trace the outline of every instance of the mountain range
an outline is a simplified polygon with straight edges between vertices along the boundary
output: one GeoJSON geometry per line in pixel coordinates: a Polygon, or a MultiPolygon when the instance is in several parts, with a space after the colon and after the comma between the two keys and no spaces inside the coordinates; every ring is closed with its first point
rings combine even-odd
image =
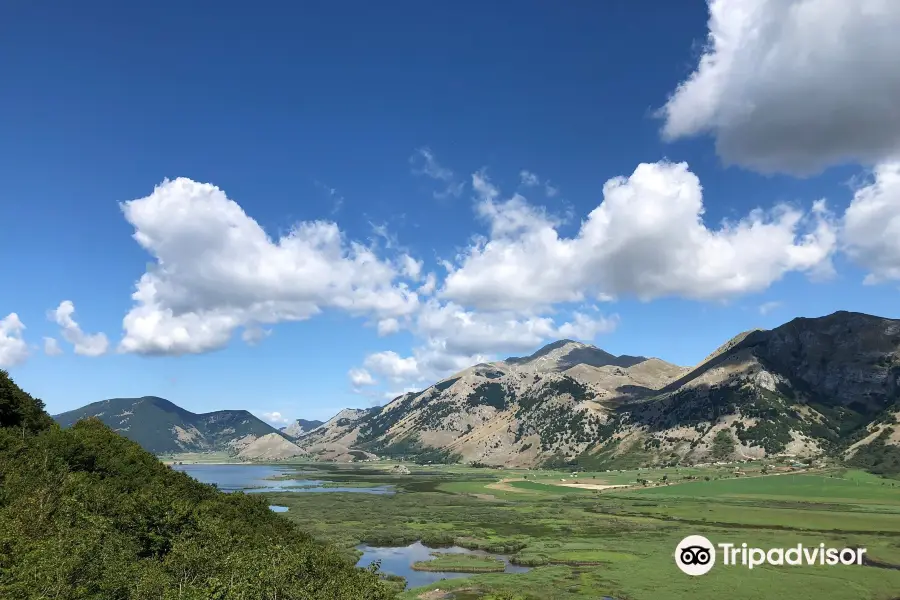
{"type": "Polygon", "coordinates": [[[677,366],[657,358],[611,354],[594,346],[570,340],[556,341],[527,356],[474,365],[420,391],[402,394],[385,405],[368,409],[344,409],[326,422],[298,420],[279,432],[245,411],[224,411],[195,415],[159,398],[107,400],[55,417],[64,426],[84,416],[94,415],[153,452],[228,450],[255,459],[303,454],[317,460],[351,461],[383,456],[412,456],[437,462],[460,461],[509,466],[576,466],[608,468],[760,458],[777,455],[804,457],[827,455],[853,461],[872,470],[900,468],[900,428],[893,427],[900,415],[900,320],[842,311],[822,318],[798,318],[772,330],[753,330],[736,335],[694,367],[677,366]],[[246,451],[248,445],[264,435],[265,439],[246,451]]]}
{"type": "Polygon", "coordinates": [[[82,418],[97,417],[115,431],[137,442],[145,449],[156,454],[221,451],[237,454],[261,438],[277,439],[290,443],[282,433],[245,410],[222,410],[208,413],[196,414],[186,410],[163,398],[149,396],[138,398],[117,398],[100,401],[52,417],[63,427],[69,427],[82,418]]]}
{"type": "Polygon", "coordinates": [[[653,464],[692,463],[779,455],[808,456],[830,455],[870,463],[896,459],[900,435],[892,426],[900,415],[900,321],[844,311],[823,318],[797,318],[775,329],[744,332],[731,339],[694,367],[682,367],[654,358],[612,355],[596,347],[566,339],[548,345],[529,356],[475,365],[418,392],[403,394],[385,405],[345,419],[333,420],[296,440],[301,449],[333,444],[389,455],[418,454],[505,466],[574,465],[612,468],[653,464]]]}

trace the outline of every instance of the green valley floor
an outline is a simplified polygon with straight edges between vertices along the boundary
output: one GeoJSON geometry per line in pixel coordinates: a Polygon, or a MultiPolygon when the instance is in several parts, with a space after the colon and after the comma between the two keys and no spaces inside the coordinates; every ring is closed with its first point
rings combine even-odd
{"type": "Polygon", "coordinates": [[[340,493],[269,493],[269,502],[290,508],[282,517],[294,520],[317,537],[336,543],[352,555],[355,545],[403,546],[418,540],[431,547],[455,545],[509,555],[515,564],[535,567],[527,573],[480,573],[402,592],[401,599],[514,599],[595,600],[604,596],[621,600],[704,599],[756,600],[776,597],[797,600],[892,600],[900,598],[900,481],[851,470],[838,469],[763,475],[751,465],[742,467],[744,476],[735,476],[733,467],[718,467],[573,474],[569,473],[480,469],[456,466],[411,467],[410,475],[389,475],[387,464],[354,465],[303,465],[304,471],[319,470],[321,479],[354,484],[394,485],[396,495],[340,493]],[[870,564],[860,566],[764,566],[752,568],[718,565],[705,575],[693,578],[679,571],[673,558],[678,541],[691,534],[702,535],[716,543],[727,542],[766,549],[780,547],[865,547],[870,564]]]}

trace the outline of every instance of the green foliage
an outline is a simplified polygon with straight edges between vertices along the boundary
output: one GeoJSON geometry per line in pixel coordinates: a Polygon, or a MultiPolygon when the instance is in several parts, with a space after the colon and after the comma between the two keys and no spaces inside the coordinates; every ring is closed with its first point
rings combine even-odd
{"type": "Polygon", "coordinates": [[[732,455],[735,448],[735,441],[729,430],[723,429],[718,432],[714,438],[712,448],[712,456],[716,459],[723,459],[732,455]]]}
{"type": "Polygon", "coordinates": [[[0,374],[3,427],[0,434],[0,598],[15,600],[47,598],[113,600],[236,600],[240,598],[320,600],[388,599],[395,593],[373,570],[356,569],[340,551],[317,542],[296,526],[269,511],[265,500],[252,494],[226,494],[168,468],[134,442],[120,436],[97,419],[82,420],[67,430],[55,427],[38,402],[17,388],[4,372],[0,374]]]}
{"type": "MultiPolygon", "coordinates": [[[[367,442],[371,442],[382,436],[406,415],[412,403],[422,392],[415,394],[409,394],[396,398],[390,403],[382,407],[377,407],[363,417],[358,422],[359,431],[357,442],[362,445],[367,442]]],[[[375,445],[369,448],[374,449],[375,445]]]]}
{"type": "Polygon", "coordinates": [[[405,458],[414,457],[424,450],[417,434],[410,434],[398,439],[388,438],[384,444],[373,447],[378,453],[391,459],[396,458],[405,458]]]}
{"type": "Polygon", "coordinates": [[[868,444],[860,447],[848,463],[854,466],[860,467],[872,473],[891,476],[900,475],[900,447],[885,443],[894,430],[888,426],[873,440],[868,444]]]}
{"type": "Polygon", "coordinates": [[[573,410],[571,405],[548,402],[563,395],[568,395],[576,402],[580,402],[590,397],[590,391],[586,386],[567,375],[558,380],[549,381],[538,389],[533,389],[518,398],[518,406],[515,416],[520,421],[513,440],[517,442],[526,436],[536,434],[540,437],[542,451],[548,451],[565,442],[588,443],[608,434],[599,418],[584,410],[573,410]]]}
{"type": "Polygon", "coordinates": [[[788,444],[792,440],[790,423],[782,419],[774,420],[761,420],[751,427],[739,429],[737,435],[742,442],[752,446],[762,447],[767,453],[772,454],[783,452],[788,444]]]}
{"type": "Polygon", "coordinates": [[[556,453],[544,460],[541,466],[542,469],[553,470],[567,470],[573,466],[574,466],[574,461],[568,458],[558,451],[556,453]]]}
{"type": "Polygon", "coordinates": [[[502,384],[495,382],[484,382],[474,388],[470,394],[466,397],[466,403],[471,406],[475,406],[484,405],[493,407],[498,410],[504,410],[508,405],[511,400],[511,394],[508,394],[506,389],[502,384]]]}
{"type": "Polygon", "coordinates": [[[18,387],[4,370],[0,370],[0,427],[18,429],[23,433],[33,433],[50,427],[54,423],[44,410],[44,405],[42,401],[35,399],[18,387]]]}
{"type": "Polygon", "coordinates": [[[440,392],[445,391],[458,381],[461,378],[456,377],[434,385],[433,387],[440,392]]]}
{"type": "Polygon", "coordinates": [[[418,464],[457,464],[462,460],[462,456],[447,449],[439,448],[425,448],[417,454],[414,460],[418,464]]]}
{"type": "Polygon", "coordinates": [[[432,447],[423,445],[417,434],[409,434],[395,441],[390,439],[387,444],[376,447],[378,453],[389,458],[402,458],[412,460],[418,464],[455,464],[461,461],[462,456],[445,449],[432,447]]]}
{"type": "Polygon", "coordinates": [[[457,409],[456,404],[451,401],[445,400],[437,400],[429,403],[420,411],[417,424],[421,429],[439,429],[444,419],[454,413],[457,409]]]}

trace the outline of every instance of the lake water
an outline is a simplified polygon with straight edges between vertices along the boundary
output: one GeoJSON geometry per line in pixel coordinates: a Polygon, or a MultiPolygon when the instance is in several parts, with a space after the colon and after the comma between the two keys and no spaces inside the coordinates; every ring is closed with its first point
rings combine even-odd
{"type": "Polygon", "coordinates": [[[329,481],[314,479],[269,479],[296,473],[296,468],[264,465],[230,464],[221,465],[209,464],[184,464],[182,465],[172,465],[172,469],[184,472],[202,483],[215,484],[221,491],[228,492],[242,491],[248,493],[283,492],[340,492],[382,494],[390,494],[394,491],[391,486],[356,487],[323,487],[329,481]]]}
{"type": "Polygon", "coordinates": [[[531,568],[510,564],[508,556],[493,554],[478,550],[472,550],[456,546],[448,548],[431,548],[424,545],[419,541],[404,547],[374,547],[366,545],[357,546],[357,550],[364,552],[356,566],[365,567],[377,560],[381,561],[381,572],[403,576],[407,582],[407,588],[413,588],[433,583],[445,579],[472,577],[474,573],[435,572],[413,570],[412,565],[417,562],[431,560],[433,552],[464,554],[479,556],[487,556],[502,560],[506,567],[504,573],[521,573],[528,572],[531,568]]]}

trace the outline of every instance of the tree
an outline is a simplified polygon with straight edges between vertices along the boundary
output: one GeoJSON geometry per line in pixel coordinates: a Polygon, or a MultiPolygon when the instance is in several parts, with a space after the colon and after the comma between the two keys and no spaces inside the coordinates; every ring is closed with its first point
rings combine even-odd
{"type": "Polygon", "coordinates": [[[721,429],[716,435],[713,440],[711,456],[717,459],[722,459],[730,457],[734,452],[736,444],[734,438],[728,429],[721,429]]]}

